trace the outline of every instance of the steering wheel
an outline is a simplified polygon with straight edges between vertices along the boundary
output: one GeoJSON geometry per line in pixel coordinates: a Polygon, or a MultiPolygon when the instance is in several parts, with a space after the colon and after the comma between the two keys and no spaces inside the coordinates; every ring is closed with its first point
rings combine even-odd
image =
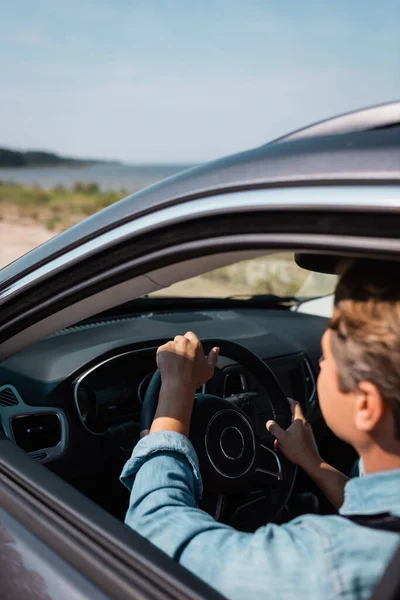
{"type": "MultiPolygon", "coordinates": [[[[295,465],[286,459],[284,455],[273,448],[273,437],[265,429],[265,416],[259,424],[257,417],[260,411],[251,410],[257,396],[257,406],[263,405],[263,414],[274,419],[282,428],[287,428],[291,422],[291,413],[290,406],[280,384],[271,370],[260,358],[244,347],[231,341],[219,339],[202,340],[203,348],[206,354],[215,346],[220,347],[220,355],[230,359],[242,366],[256,379],[264,393],[259,396],[253,392],[238,394],[227,399],[220,396],[203,393],[196,393],[190,427],[189,437],[197,453],[205,491],[208,490],[218,497],[217,507],[211,511],[217,519],[222,518],[221,509],[223,499],[237,495],[268,499],[268,518],[273,519],[277,517],[287,501],[293,486],[297,470],[295,465]]],[[[143,402],[141,416],[141,437],[148,434],[156,411],[161,384],[161,372],[157,369],[149,383],[143,402]]]]}

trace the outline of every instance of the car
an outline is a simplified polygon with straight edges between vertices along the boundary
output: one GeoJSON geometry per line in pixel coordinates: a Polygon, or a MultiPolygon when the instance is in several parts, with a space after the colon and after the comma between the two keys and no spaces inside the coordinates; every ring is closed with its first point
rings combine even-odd
{"type": "MultiPolygon", "coordinates": [[[[251,412],[254,418],[254,441],[266,452],[257,478],[248,486],[239,478],[231,486],[222,472],[217,495],[210,486],[202,508],[240,529],[252,531],[267,519],[284,520],[313,492],[322,513],[333,512],[304,474],[292,469],[270,448],[271,438],[263,425],[274,407],[278,421],[288,419],[283,396],[292,395],[301,402],[323,453],[337,467],[350,473],[356,455],[327,429],[319,409],[316,387],[321,336],[327,325],[337,267],[343,257],[363,256],[397,261],[400,257],[400,102],[353,112],[304,128],[265,145],[188,170],[126,198],[60,234],[3,269],[0,275],[0,497],[2,598],[53,598],[218,599],[220,595],[123,524],[129,496],[119,480],[120,471],[148,422],[149,384],[154,380],[156,348],[163,342],[189,329],[195,331],[207,346],[217,341],[222,348],[215,377],[199,393],[214,393],[251,412]],[[246,270],[243,289],[225,294],[207,295],[207,284],[226,281],[227,269],[244,261],[252,265],[252,279],[246,270]],[[271,276],[279,259],[297,281],[295,290],[290,278],[281,282],[285,295],[258,285],[266,279],[254,276],[255,266],[271,276]],[[326,274],[322,303],[311,292],[298,296],[307,274],[326,274]],[[265,380],[266,364],[273,376],[265,380]],[[180,296],[172,290],[180,281],[180,296]]],[[[388,598],[399,585],[398,555],[374,597],[388,598]]],[[[202,425],[203,431],[214,415],[210,414],[202,425]]]]}

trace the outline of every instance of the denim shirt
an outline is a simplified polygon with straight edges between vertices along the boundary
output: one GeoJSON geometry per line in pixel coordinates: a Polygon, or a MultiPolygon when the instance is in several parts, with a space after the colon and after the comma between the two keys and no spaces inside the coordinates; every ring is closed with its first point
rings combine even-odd
{"type": "Polygon", "coordinates": [[[367,528],[354,523],[340,515],[365,515],[386,512],[400,516],[400,470],[385,471],[350,480],[346,485],[344,503],[338,516],[303,515],[284,525],[267,524],[253,533],[243,533],[217,521],[196,506],[203,490],[196,453],[190,441],[182,435],[174,432],[159,432],[147,436],[138,443],[122,471],[121,480],[131,491],[130,502],[125,521],[128,526],[146,538],[225,596],[234,600],[304,598],[309,600],[337,598],[368,599],[400,542],[399,534],[367,528]]]}

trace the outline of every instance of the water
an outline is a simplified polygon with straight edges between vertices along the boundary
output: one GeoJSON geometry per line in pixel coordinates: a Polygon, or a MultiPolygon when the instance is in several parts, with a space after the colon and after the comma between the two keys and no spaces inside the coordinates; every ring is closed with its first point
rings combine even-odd
{"type": "Polygon", "coordinates": [[[0,168],[0,181],[9,182],[25,185],[38,185],[43,188],[48,189],[60,184],[70,189],[76,181],[86,182],[96,182],[102,190],[109,190],[133,192],[139,189],[189,168],[194,165],[173,164],[169,165],[133,165],[111,164],[92,164],[85,166],[72,166],[25,168],[0,168]]]}

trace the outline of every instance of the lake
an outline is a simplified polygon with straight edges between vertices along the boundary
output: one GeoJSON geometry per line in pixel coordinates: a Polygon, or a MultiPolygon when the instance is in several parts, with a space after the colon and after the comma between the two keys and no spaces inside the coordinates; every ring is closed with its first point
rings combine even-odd
{"type": "Polygon", "coordinates": [[[194,166],[186,164],[156,165],[152,164],[142,165],[106,164],[97,163],[84,166],[71,166],[28,168],[0,168],[0,181],[9,182],[25,185],[38,185],[43,188],[52,188],[59,184],[69,188],[77,181],[88,182],[96,182],[102,190],[111,189],[117,191],[124,189],[128,192],[132,192],[194,166]]]}

